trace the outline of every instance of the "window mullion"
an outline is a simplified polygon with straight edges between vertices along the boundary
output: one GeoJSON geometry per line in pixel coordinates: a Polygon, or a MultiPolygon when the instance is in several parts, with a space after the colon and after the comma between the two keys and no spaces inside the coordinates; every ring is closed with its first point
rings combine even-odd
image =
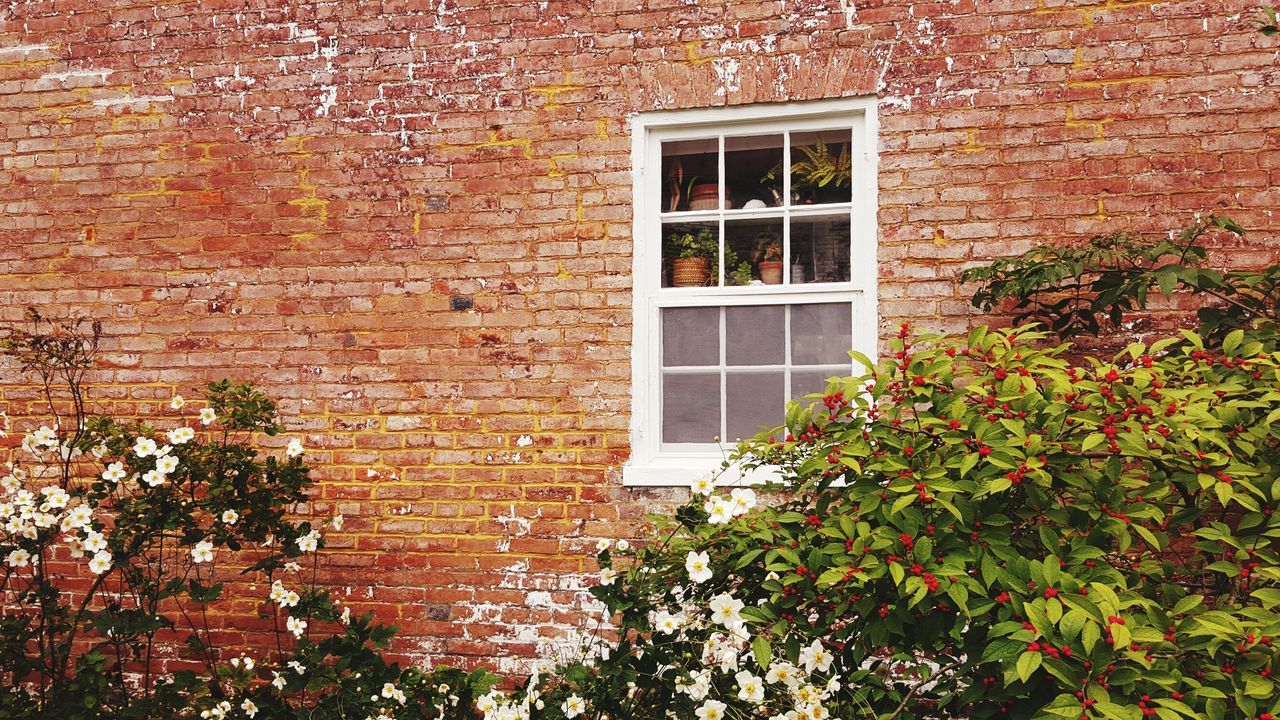
{"type": "Polygon", "coordinates": [[[726,308],[721,306],[719,310],[719,368],[720,390],[719,394],[720,412],[720,426],[719,441],[723,442],[727,436],[727,350],[726,346],[727,328],[726,308]]]}

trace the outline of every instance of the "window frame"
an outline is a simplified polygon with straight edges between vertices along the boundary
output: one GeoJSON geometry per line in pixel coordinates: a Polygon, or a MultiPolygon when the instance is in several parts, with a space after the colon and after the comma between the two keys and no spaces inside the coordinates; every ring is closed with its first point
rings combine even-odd
{"type": "MultiPolygon", "coordinates": [[[[733,446],[732,439],[716,444],[688,444],[678,449],[661,446],[661,309],[671,307],[713,307],[751,305],[791,305],[813,303],[850,303],[852,345],[874,359],[877,335],[877,125],[875,97],[856,97],[809,102],[642,113],[631,118],[633,197],[633,299],[631,456],[622,469],[624,486],[682,486],[718,468],[733,446]],[[847,205],[850,219],[850,278],[848,282],[767,286],[685,288],[661,287],[662,223],[673,215],[662,211],[662,143],[719,136],[772,134],[848,127],[853,130],[851,202],[847,205]]],[[[780,215],[786,228],[791,217],[830,216],[833,203],[808,210],[791,206],[758,211],[723,209],[726,182],[722,171],[719,177],[721,210],[677,213],[682,217],[724,220],[780,215]]],[[[748,473],[733,468],[725,482],[760,482],[775,474],[767,467],[748,473]]],[[[789,176],[790,160],[784,163],[789,176]]]]}

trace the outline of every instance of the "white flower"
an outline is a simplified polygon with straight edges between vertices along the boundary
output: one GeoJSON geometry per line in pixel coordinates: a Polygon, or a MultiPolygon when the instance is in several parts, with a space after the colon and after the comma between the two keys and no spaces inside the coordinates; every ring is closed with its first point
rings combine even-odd
{"type": "Polygon", "coordinates": [[[200,410],[199,414],[199,418],[202,424],[207,426],[218,420],[215,411],[211,408],[206,407],[200,410]]]}
{"type": "Polygon", "coordinates": [[[87,552],[96,553],[105,550],[108,546],[104,535],[99,532],[90,529],[85,535],[84,544],[84,548],[87,552]]]}
{"type": "Polygon", "coordinates": [[[255,661],[251,658],[246,656],[242,656],[241,659],[246,670],[252,671],[255,666],[255,661]]]}
{"type": "Polygon", "coordinates": [[[346,607],[344,606],[343,610],[339,618],[339,622],[344,625],[350,624],[351,612],[350,607],[346,607]]]}
{"type": "Polygon", "coordinates": [[[155,441],[144,437],[137,437],[132,448],[133,452],[139,457],[146,457],[155,453],[157,449],[157,445],[155,441]]]}
{"type": "Polygon", "coordinates": [[[610,568],[605,568],[600,571],[599,576],[601,585],[610,585],[614,584],[619,574],[614,570],[610,568]]]}
{"type": "Polygon", "coordinates": [[[610,549],[612,542],[608,539],[602,538],[597,541],[595,546],[597,554],[602,553],[610,549]]]}
{"type": "Polygon", "coordinates": [[[73,559],[79,559],[84,557],[85,553],[82,541],[77,537],[73,536],[69,536],[64,538],[70,554],[73,559]]]}
{"type": "MultiPolygon", "coordinates": [[[[287,682],[283,676],[278,672],[272,670],[273,676],[271,684],[279,690],[283,690],[285,687],[287,682]]],[[[302,674],[300,670],[298,674],[302,674]]]]}
{"type": "Polygon", "coordinates": [[[625,552],[629,550],[630,546],[629,542],[625,538],[617,541],[616,545],[616,549],[620,552],[625,552]]]}
{"type": "Polygon", "coordinates": [[[760,678],[745,670],[739,672],[734,676],[739,689],[738,698],[756,704],[763,702],[764,696],[764,686],[760,678]]]}
{"type": "Polygon", "coordinates": [[[296,591],[288,590],[282,596],[279,601],[280,607],[295,607],[300,600],[300,596],[296,591]]]}
{"type": "Polygon", "coordinates": [[[0,518],[7,518],[13,515],[15,511],[15,506],[11,503],[5,502],[0,504],[0,518]]]}
{"type": "Polygon", "coordinates": [[[295,458],[301,456],[304,452],[304,448],[301,440],[297,438],[293,438],[289,442],[286,449],[286,455],[291,458],[295,458]]]}
{"type": "Polygon", "coordinates": [[[799,658],[800,662],[805,668],[806,672],[811,674],[816,671],[826,673],[835,657],[825,648],[819,640],[815,639],[809,646],[802,649],[799,658]]]}
{"type": "Polygon", "coordinates": [[[123,479],[126,474],[122,462],[113,462],[105,469],[101,476],[103,480],[110,482],[117,482],[123,479]]]}
{"type": "Polygon", "coordinates": [[[381,693],[382,697],[387,698],[391,698],[394,696],[396,689],[394,683],[385,683],[381,689],[381,693]]]}
{"type": "Polygon", "coordinates": [[[213,560],[213,543],[209,541],[200,541],[195,545],[191,551],[192,558],[194,563],[199,563],[208,562],[213,560]]]}
{"type": "Polygon", "coordinates": [[[175,445],[181,445],[195,438],[195,433],[193,429],[189,427],[179,427],[168,432],[166,436],[169,442],[175,445]]]}
{"type": "Polygon", "coordinates": [[[574,693],[561,704],[561,709],[567,719],[570,720],[584,713],[586,708],[584,699],[574,693]]]}
{"type": "Polygon", "coordinates": [[[343,528],[344,522],[345,520],[343,514],[338,514],[333,517],[330,522],[331,526],[334,530],[341,531],[343,528]]]}
{"type": "Polygon", "coordinates": [[[151,487],[158,487],[166,482],[167,476],[163,473],[156,469],[152,469],[143,474],[142,481],[151,487]]]}
{"type": "Polygon", "coordinates": [[[232,509],[227,509],[221,515],[221,522],[228,525],[233,525],[238,522],[239,516],[237,512],[232,509]]]}
{"type": "Polygon", "coordinates": [[[317,548],[319,540],[321,536],[318,530],[313,529],[308,533],[296,539],[296,544],[302,552],[314,552],[317,548]]]}
{"type": "Polygon", "coordinates": [[[708,524],[727,524],[733,516],[733,508],[731,504],[724,499],[717,496],[711,496],[704,504],[704,509],[708,514],[708,524]]]}
{"type": "Polygon", "coordinates": [[[730,502],[734,516],[737,516],[744,514],[755,507],[757,500],[755,491],[749,488],[740,488],[732,490],[730,502]]]}
{"type": "Polygon", "coordinates": [[[286,571],[296,573],[301,571],[301,566],[296,562],[291,561],[286,563],[284,567],[286,571]]]}
{"type": "Polygon", "coordinates": [[[789,663],[784,661],[775,661],[770,666],[766,676],[766,681],[771,684],[780,682],[786,685],[790,688],[796,687],[800,681],[800,677],[798,669],[789,663]]]}
{"type": "Polygon", "coordinates": [[[63,519],[62,528],[64,531],[77,530],[87,527],[92,521],[92,510],[86,505],[78,505],[69,512],[63,519]]]}
{"type": "Polygon", "coordinates": [[[301,663],[297,661],[290,661],[286,664],[292,669],[294,669],[297,674],[302,675],[305,673],[305,666],[301,663]]]}
{"type": "Polygon", "coordinates": [[[733,627],[743,624],[743,619],[739,613],[744,606],[743,602],[723,592],[710,600],[709,607],[712,612],[711,617],[712,621],[725,627],[733,627]]]}
{"type": "Polygon", "coordinates": [[[166,475],[171,473],[176,470],[179,464],[177,458],[170,455],[165,455],[158,458],[156,466],[156,471],[166,475]]]}
{"type": "Polygon", "coordinates": [[[274,602],[278,602],[285,595],[286,590],[280,580],[273,581],[271,590],[269,595],[269,599],[274,602]]]}
{"type": "Polygon", "coordinates": [[[41,493],[45,496],[45,501],[48,505],[50,509],[58,509],[66,506],[70,499],[70,495],[60,487],[56,486],[48,486],[41,489],[41,493]]]}
{"type": "Polygon", "coordinates": [[[695,712],[696,716],[701,720],[723,720],[726,707],[725,703],[713,700],[706,700],[695,712]]]}
{"type": "Polygon", "coordinates": [[[26,549],[19,548],[10,552],[6,557],[6,563],[11,567],[16,568],[25,567],[30,563],[31,555],[26,549]]]}
{"type": "Polygon", "coordinates": [[[292,633],[297,638],[301,638],[305,631],[308,625],[307,621],[294,617],[289,617],[286,623],[288,631],[292,633]]]}
{"type": "Polygon", "coordinates": [[[88,564],[89,570],[95,574],[100,575],[111,569],[113,557],[111,553],[106,551],[100,551],[95,554],[88,564]]]}
{"type": "Polygon", "coordinates": [[[172,451],[172,446],[167,444],[157,448],[154,455],[158,458],[163,457],[169,455],[172,451]]]}
{"type": "Polygon", "coordinates": [[[691,581],[695,583],[701,583],[713,578],[713,573],[709,566],[710,560],[707,552],[698,553],[691,550],[687,556],[685,566],[691,581]]]}
{"type": "Polygon", "coordinates": [[[250,700],[246,699],[241,703],[240,707],[249,718],[253,718],[258,712],[258,707],[250,700]]]}
{"type": "Polygon", "coordinates": [[[714,477],[709,475],[705,475],[694,480],[691,486],[692,493],[708,496],[714,491],[715,483],[714,477]]]}
{"type": "Polygon", "coordinates": [[[175,410],[180,410],[185,404],[185,400],[182,395],[178,394],[173,397],[170,404],[170,407],[175,410]]]}
{"type": "Polygon", "coordinates": [[[656,612],[653,618],[653,625],[654,629],[669,636],[679,630],[682,625],[683,618],[678,615],[673,615],[665,610],[661,610],[656,612]]]}

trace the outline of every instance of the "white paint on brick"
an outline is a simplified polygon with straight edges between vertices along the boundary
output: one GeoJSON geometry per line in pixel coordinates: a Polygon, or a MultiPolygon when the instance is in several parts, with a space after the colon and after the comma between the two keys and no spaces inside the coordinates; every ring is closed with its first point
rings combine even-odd
{"type": "Polygon", "coordinates": [[[133,105],[145,105],[153,103],[171,102],[175,99],[170,96],[154,96],[129,96],[118,98],[103,98],[93,100],[93,105],[97,107],[107,107],[133,105]]]}

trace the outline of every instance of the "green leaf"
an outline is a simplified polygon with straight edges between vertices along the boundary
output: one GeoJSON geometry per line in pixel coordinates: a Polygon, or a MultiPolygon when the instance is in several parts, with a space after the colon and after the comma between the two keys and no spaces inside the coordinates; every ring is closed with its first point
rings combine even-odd
{"type": "Polygon", "coordinates": [[[772,658],[772,648],[770,643],[763,635],[757,634],[752,643],[752,649],[757,663],[763,671],[768,669],[772,658]]]}
{"type": "Polygon", "coordinates": [[[1101,630],[1096,622],[1087,622],[1083,627],[1081,635],[1082,644],[1086,654],[1091,654],[1096,644],[1101,637],[1101,630]]]}
{"type": "Polygon", "coordinates": [[[1040,666],[1043,660],[1041,653],[1037,652],[1028,651],[1021,654],[1018,659],[1016,665],[1017,677],[1025,683],[1040,666]]]}

